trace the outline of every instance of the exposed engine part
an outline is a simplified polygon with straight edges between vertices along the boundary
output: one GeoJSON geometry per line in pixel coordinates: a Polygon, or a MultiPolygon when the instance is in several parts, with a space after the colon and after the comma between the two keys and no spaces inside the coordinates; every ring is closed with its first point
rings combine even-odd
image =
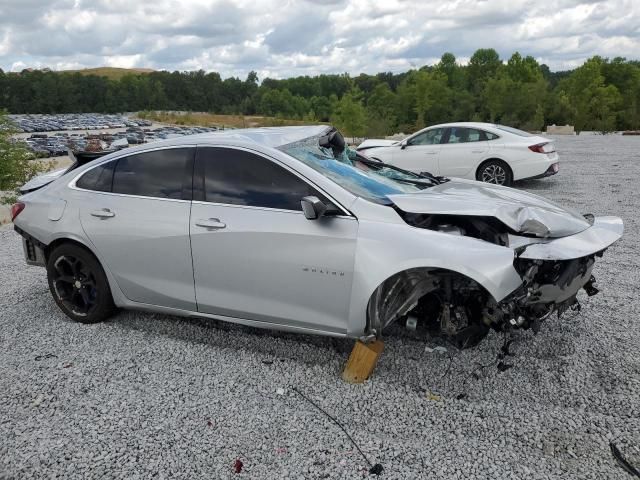
{"type": "Polygon", "coordinates": [[[508,319],[510,325],[522,328],[539,328],[539,324],[556,311],[559,317],[569,308],[579,311],[580,307],[576,297],[579,290],[583,287],[588,295],[594,295],[599,292],[595,285],[595,279],[591,274],[595,260],[595,254],[571,260],[553,261],[518,259],[514,260],[514,266],[521,276],[523,281],[522,286],[499,304],[503,317],[508,319]]]}
{"type": "Polygon", "coordinates": [[[595,260],[595,254],[573,260],[557,261],[514,259],[514,266],[522,278],[522,285],[506,298],[499,303],[478,283],[460,274],[442,269],[422,268],[408,270],[394,275],[377,288],[370,300],[368,307],[368,331],[374,331],[380,334],[383,329],[398,319],[406,317],[406,328],[412,331],[428,330],[444,336],[460,347],[473,346],[484,337],[490,328],[501,331],[517,328],[531,328],[537,332],[541,323],[555,313],[560,316],[568,309],[579,310],[580,306],[576,298],[578,291],[583,287],[589,296],[598,293],[594,278],[591,274],[595,260]]]}
{"type": "MultiPolygon", "coordinates": [[[[468,216],[433,214],[419,214],[406,212],[396,209],[405,222],[414,227],[467,236],[486,241],[497,245],[504,246],[508,246],[508,235],[518,233],[513,231],[494,217],[468,216]]],[[[523,235],[521,232],[517,235],[523,235]]]]}
{"type": "Polygon", "coordinates": [[[441,232],[456,235],[461,235],[459,236],[465,235],[465,231],[462,229],[453,225],[449,224],[442,224],[437,227],[437,230],[441,232]]]}
{"type": "Polygon", "coordinates": [[[496,310],[497,306],[490,295],[478,284],[472,280],[457,273],[439,269],[418,268],[405,271],[393,276],[383,283],[372,295],[368,308],[368,316],[369,328],[380,332],[387,326],[400,318],[407,316],[406,325],[412,331],[413,319],[416,320],[416,330],[426,330],[438,332],[461,347],[474,345],[485,336],[489,328],[485,319],[485,311],[488,305],[492,305],[491,310],[496,310]]]}
{"type": "Polygon", "coordinates": [[[588,296],[592,296],[597,294],[600,290],[597,287],[596,280],[595,282],[595,277],[592,275],[587,283],[583,287],[588,296]]]}

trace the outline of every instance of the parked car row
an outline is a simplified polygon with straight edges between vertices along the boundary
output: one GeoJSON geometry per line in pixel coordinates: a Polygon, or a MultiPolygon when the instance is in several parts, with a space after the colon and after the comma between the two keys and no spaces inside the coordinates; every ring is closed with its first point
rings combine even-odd
{"type": "Polygon", "coordinates": [[[60,132],[50,135],[43,133],[35,133],[24,140],[29,148],[41,157],[57,156],[66,155],[68,150],[83,151],[91,144],[94,151],[98,142],[101,149],[114,150],[132,145],[148,143],[154,141],[195,134],[215,131],[215,128],[199,127],[185,127],[169,126],[152,129],[131,126],[120,132],[108,133],[93,133],[89,134],[60,132]]]}
{"type": "Polygon", "coordinates": [[[82,114],[35,114],[9,115],[10,120],[20,129],[26,133],[68,130],[97,130],[113,128],[138,127],[147,127],[151,126],[151,122],[146,120],[138,119],[133,120],[119,114],[82,114]]]}

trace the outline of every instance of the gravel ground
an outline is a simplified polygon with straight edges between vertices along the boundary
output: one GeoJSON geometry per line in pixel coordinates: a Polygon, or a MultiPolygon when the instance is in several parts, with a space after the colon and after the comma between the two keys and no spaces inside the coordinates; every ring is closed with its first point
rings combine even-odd
{"type": "MultiPolygon", "coordinates": [[[[336,425],[294,391],[294,386],[342,421],[371,462],[384,465],[383,478],[450,478],[525,479],[560,478],[619,479],[632,478],[617,465],[608,448],[613,439],[630,462],[640,467],[640,376],[639,223],[640,137],[582,136],[556,139],[562,162],[559,176],[518,185],[584,212],[619,215],[626,221],[626,234],[597,264],[595,273],[604,292],[592,298],[581,297],[583,312],[547,322],[537,336],[528,331],[514,334],[508,371],[498,371],[496,357],[504,338],[493,333],[475,349],[426,352],[424,339],[413,338],[398,327],[389,338],[373,378],[364,385],[347,385],[339,379],[352,342],[325,338],[267,332],[219,323],[124,311],[107,323],[91,326],[72,323],[58,310],[48,293],[43,269],[24,266],[18,235],[6,227],[0,230],[0,478],[293,478],[355,478],[366,475],[367,464],[336,425]],[[245,464],[240,476],[232,472],[236,458],[245,464]]],[[[425,340],[431,348],[441,343],[436,339],[425,340]]]]}

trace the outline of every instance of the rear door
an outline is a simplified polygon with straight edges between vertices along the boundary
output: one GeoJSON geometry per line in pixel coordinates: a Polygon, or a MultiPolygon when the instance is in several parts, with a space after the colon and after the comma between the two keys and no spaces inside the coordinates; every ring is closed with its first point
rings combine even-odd
{"type": "Polygon", "coordinates": [[[276,161],[249,150],[221,147],[198,147],[194,180],[194,198],[191,217],[191,239],[197,302],[200,312],[346,334],[358,224],[357,219],[345,213],[316,220],[306,220],[299,201],[305,196],[313,194],[329,204],[329,199],[306,180],[276,161]]]}
{"type": "Polygon", "coordinates": [[[460,177],[464,178],[475,179],[476,168],[485,157],[488,152],[489,148],[485,131],[479,129],[463,127],[449,127],[447,135],[443,142],[438,161],[440,174],[445,176],[460,177]]]}
{"type": "Polygon", "coordinates": [[[433,128],[420,133],[410,138],[403,149],[394,152],[393,160],[393,164],[401,168],[418,173],[424,172],[428,172],[435,175],[439,175],[438,168],[438,159],[441,149],[441,142],[444,136],[445,129],[441,128],[433,128]]]}
{"type": "Polygon", "coordinates": [[[84,230],[127,298],[135,302],[196,311],[189,236],[190,199],[195,147],[161,149],[125,156],[87,171],[76,183],[77,194],[83,198],[80,219],[84,230]]]}

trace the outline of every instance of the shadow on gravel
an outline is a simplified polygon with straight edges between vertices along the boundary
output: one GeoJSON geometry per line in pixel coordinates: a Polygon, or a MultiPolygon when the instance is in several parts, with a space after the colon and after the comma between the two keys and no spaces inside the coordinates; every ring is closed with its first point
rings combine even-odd
{"type": "Polygon", "coordinates": [[[536,179],[522,180],[514,182],[513,187],[519,189],[525,189],[531,191],[545,191],[550,190],[561,184],[560,179],[550,178],[544,178],[542,179],[536,179]]]}
{"type": "MultiPolygon", "coordinates": [[[[128,311],[122,311],[109,322],[125,329],[139,331],[154,335],[161,335],[176,340],[225,348],[234,348],[260,355],[282,354],[282,343],[289,344],[289,351],[294,354],[296,349],[303,349],[312,347],[318,351],[332,351],[337,354],[346,356],[351,350],[353,343],[353,339],[348,339],[292,333],[246,326],[213,319],[193,318],[128,311]]],[[[290,355],[289,358],[307,363],[318,363],[306,361],[298,355],[290,355]]]]}

